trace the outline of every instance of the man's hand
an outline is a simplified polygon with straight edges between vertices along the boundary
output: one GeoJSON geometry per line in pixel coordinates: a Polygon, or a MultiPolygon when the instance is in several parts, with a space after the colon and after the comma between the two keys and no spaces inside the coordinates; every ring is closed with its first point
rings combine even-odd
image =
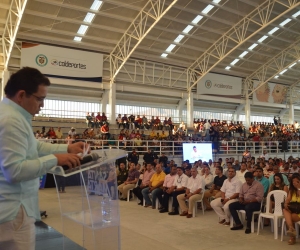
{"type": "Polygon", "coordinates": [[[226,198],[226,200],[225,198],[222,203],[224,206],[227,202],[228,201],[230,200],[226,198]]]}
{"type": "Polygon", "coordinates": [[[65,166],[65,165],[69,167],[70,168],[74,168],[80,165],[80,157],[78,155],[69,153],[71,154],[54,154],[54,155],[57,159],[57,165],[60,166],[65,166]]]}
{"type": "Polygon", "coordinates": [[[210,192],[212,194],[214,189],[210,189],[209,193],[210,192]]]}
{"type": "Polygon", "coordinates": [[[239,203],[242,204],[244,203],[244,200],[241,196],[239,199],[239,203]]]}
{"type": "Polygon", "coordinates": [[[88,149],[87,153],[90,153],[90,149],[89,144],[82,142],[76,142],[78,143],[70,144],[68,147],[68,153],[76,154],[80,153],[84,153],[85,152],[83,151],[88,149]]]}
{"type": "Polygon", "coordinates": [[[190,193],[188,194],[186,194],[185,198],[188,199],[193,195],[190,193]]]}

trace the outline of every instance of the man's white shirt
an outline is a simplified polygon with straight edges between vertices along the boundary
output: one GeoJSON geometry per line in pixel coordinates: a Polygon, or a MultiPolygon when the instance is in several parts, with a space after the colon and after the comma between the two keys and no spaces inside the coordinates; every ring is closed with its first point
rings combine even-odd
{"type": "Polygon", "coordinates": [[[230,180],[228,179],[225,180],[221,188],[221,191],[225,193],[225,198],[229,198],[230,197],[236,193],[239,193],[242,185],[241,181],[235,176],[235,177],[230,180]]]}
{"type": "Polygon", "coordinates": [[[188,179],[187,188],[191,191],[189,192],[193,193],[200,188],[202,189],[201,193],[202,192],[205,190],[205,182],[203,178],[203,177],[198,174],[197,175],[195,178],[192,176],[188,179]]]}
{"type": "Polygon", "coordinates": [[[174,181],[173,186],[177,186],[175,187],[178,188],[187,187],[187,185],[189,177],[187,175],[183,174],[180,176],[177,174],[175,177],[174,181]]]}

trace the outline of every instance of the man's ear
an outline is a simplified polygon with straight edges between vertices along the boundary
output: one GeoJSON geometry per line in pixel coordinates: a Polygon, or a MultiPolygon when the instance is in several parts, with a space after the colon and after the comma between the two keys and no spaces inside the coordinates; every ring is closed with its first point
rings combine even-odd
{"type": "Polygon", "coordinates": [[[26,92],[23,90],[19,90],[15,95],[13,99],[15,99],[15,100],[18,104],[22,103],[22,102],[26,95],[26,92]]]}

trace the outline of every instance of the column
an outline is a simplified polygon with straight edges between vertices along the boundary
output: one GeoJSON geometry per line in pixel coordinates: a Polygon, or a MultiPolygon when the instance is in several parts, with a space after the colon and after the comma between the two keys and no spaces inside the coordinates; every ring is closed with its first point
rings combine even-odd
{"type": "Polygon", "coordinates": [[[182,115],[183,109],[187,100],[186,98],[182,98],[179,102],[177,107],[175,108],[177,108],[176,113],[176,120],[173,122],[180,123],[182,122],[182,115]],[[177,120],[178,118],[178,122],[177,120]]]}
{"type": "Polygon", "coordinates": [[[1,98],[0,100],[2,100],[5,95],[4,91],[4,87],[6,86],[7,81],[8,81],[10,76],[10,72],[6,70],[5,69],[2,73],[2,79],[0,89],[0,98],[1,98]]]}
{"type": "Polygon", "coordinates": [[[101,108],[101,112],[107,113],[107,107],[109,94],[109,90],[104,90],[103,95],[102,93],[101,108]]]}
{"type": "Polygon", "coordinates": [[[115,122],[116,116],[115,112],[116,100],[116,84],[111,82],[108,96],[109,110],[108,109],[109,115],[109,120],[110,124],[116,124],[116,120],[115,122]]]}
{"type": "Polygon", "coordinates": [[[194,120],[193,113],[193,109],[194,111],[193,104],[193,93],[191,91],[188,93],[187,104],[187,127],[193,127],[193,118],[194,120]]]}
{"type": "Polygon", "coordinates": [[[291,102],[289,106],[289,124],[293,124],[294,122],[294,106],[291,102]]]}
{"type": "Polygon", "coordinates": [[[245,112],[245,127],[248,128],[249,128],[250,124],[250,117],[251,113],[250,106],[250,101],[248,95],[246,97],[245,112]]]}

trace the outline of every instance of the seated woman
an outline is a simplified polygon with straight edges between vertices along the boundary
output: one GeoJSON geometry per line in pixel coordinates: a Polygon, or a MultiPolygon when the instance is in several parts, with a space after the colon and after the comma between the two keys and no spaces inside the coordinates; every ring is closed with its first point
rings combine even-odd
{"type": "MultiPolygon", "coordinates": [[[[282,190],[288,193],[288,186],[285,185],[283,178],[281,173],[277,173],[273,175],[274,181],[274,182],[269,188],[268,193],[275,190],[282,190]]],[[[274,208],[275,204],[274,200],[274,196],[273,195],[270,197],[271,201],[270,211],[268,212],[272,213],[272,209],[274,208]]]]}
{"type": "Polygon", "coordinates": [[[296,232],[294,227],[294,223],[300,221],[300,213],[298,214],[292,212],[289,207],[290,202],[298,203],[300,206],[300,175],[296,173],[291,177],[291,181],[290,188],[287,199],[285,200],[283,212],[288,228],[287,234],[290,236],[290,240],[288,242],[289,246],[295,244],[296,238],[296,232]]]}

